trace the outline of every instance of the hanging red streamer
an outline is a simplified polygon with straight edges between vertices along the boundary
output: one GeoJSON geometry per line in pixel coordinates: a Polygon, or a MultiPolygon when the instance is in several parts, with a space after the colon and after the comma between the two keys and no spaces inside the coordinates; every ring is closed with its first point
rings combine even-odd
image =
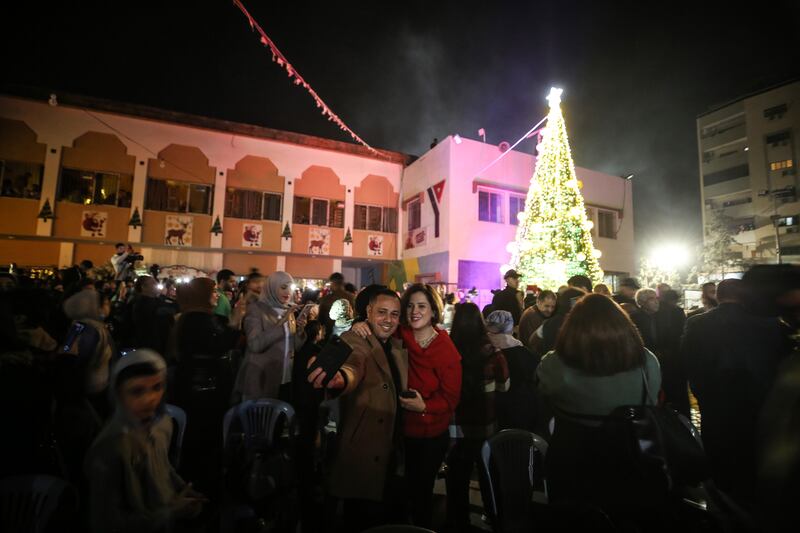
{"type": "Polygon", "coordinates": [[[279,50],[275,44],[268,36],[246,9],[240,0],[233,0],[234,5],[239,8],[248,20],[251,30],[256,31],[260,34],[260,41],[264,46],[269,47],[272,54],[272,61],[276,63],[286,70],[288,76],[293,79],[295,85],[302,85],[309,93],[315,101],[317,107],[322,109],[322,115],[327,117],[329,121],[336,123],[341,130],[345,131],[356,141],[378,156],[378,151],[373,148],[362,139],[354,132],[330,109],[313,89],[302,77],[279,50]]]}

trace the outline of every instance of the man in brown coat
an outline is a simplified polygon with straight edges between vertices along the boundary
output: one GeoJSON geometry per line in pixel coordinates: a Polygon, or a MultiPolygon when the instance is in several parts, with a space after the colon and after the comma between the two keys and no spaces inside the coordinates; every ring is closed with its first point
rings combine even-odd
{"type": "MultiPolygon", "coordinates": [[[[401,473],[403,462],[399,445],[402,441],[398,395],[407,388],[408,357],[399,340],[392,337],[398,325],[401,310],[399,296],[386,288],[374,294],[367,308],[367,322],[373,334],[365,339],[353,332],[346,332],[341,338],[354,350],[326,387],[331,393],[340,395],[339,445],[329,481],[330,494],[343,499],[345,523],[348,531],[360,531],[390,521],[390,506],[399,500],[393,489],[397,476],[401,473]]],[[[308,378],[318,388],[322,388],[326,375],[322,369],[315,369],[308,378]]]]}

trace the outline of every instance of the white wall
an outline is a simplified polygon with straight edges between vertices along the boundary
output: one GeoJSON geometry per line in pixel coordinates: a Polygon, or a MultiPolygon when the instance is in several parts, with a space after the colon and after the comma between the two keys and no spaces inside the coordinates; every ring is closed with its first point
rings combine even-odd
{"type": "MultiPolygon", "coordinates": [[[[422,210],[422,225],[431,228],[427,247],[403,251],[403,257],[414,258],[441,252],[450,252],[448,272],[442,272],[445,281],[453,283],[458,281],[458,260],[466,260],[503,264],[510,262],[510,255],[505,249],[507,243],[515,239],[517,226],[509,222],[506,202],[504,223],[478,221],[478,194],[474,190],[474,181],[525,196],[534,172],[535,158],[529,154],[513,151],[492,166],[485,168],[502,154],[497,146],[463,138],[459,144],[450,135],[404,170],[402,198],[406,199],[443,179],[447,179],[441,209],[441,239],[432,238],[433,216],[427,196],[422,210]]],[[[582,191],[587,205],[622,211],[623,215],[617,239],[595,238],[595,247],[602,251],[601,266],[604,270],[620,272],[636,272],[633,225],[632,182],[577,166],[576,172],[583,185],[582,191]]],[[[401,232],[401,242],[407,234],[405,220],[401,232]]],[[[502,285],[501,273],[497,272],[497,287],[502,285]]]]}

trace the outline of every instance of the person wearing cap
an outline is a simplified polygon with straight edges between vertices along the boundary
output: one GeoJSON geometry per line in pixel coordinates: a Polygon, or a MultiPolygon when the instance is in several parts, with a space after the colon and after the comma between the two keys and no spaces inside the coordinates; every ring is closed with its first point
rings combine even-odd
{"type": "Polygon", "coordinates": [[[515,328],[519,323],[522,312],[523,300],[523,295],[518,289],[520,276],[515,269],[510,269],[504,275],[504,280],[506,283],[506,287],[495,294],[492,303],[492,311],[502,310],[507,311],[512,315],[515,328]]]}
{"type": "Polygon", "coordinates": [[[635,278],[628,277],[623,279],[620,283],[619,288],[619,292],[613,295],[613,300],[620,304],[629,304],[636,306],[635,294],[641,287],[635,278]]]}

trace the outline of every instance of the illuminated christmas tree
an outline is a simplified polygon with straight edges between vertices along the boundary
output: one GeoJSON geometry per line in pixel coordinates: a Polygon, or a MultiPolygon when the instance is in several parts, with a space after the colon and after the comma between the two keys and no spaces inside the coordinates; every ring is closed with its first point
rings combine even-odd
{"type": "Polygon", "coordinates": [[[563,90],[552,88],[548,98],[550,109],[546,127],[543,131],[541,144],[537,146],[538,154],[537,164],[528,193],[524,211],[518,215],[519,223],[515,242],[509,243],[508,250],[512,255],[510,266],[518,271],[525,282],[554,290],[566,283],[569,277],[580,274],[588,277],[595,283],[601,282],[603,274],[598,262],[601,252],[594,248],[591,235],[593,224],[587,217],[581,190],[582,185],[577,179],[568,141],[565,123],[560,107],[560,96],[563,90]]]}

